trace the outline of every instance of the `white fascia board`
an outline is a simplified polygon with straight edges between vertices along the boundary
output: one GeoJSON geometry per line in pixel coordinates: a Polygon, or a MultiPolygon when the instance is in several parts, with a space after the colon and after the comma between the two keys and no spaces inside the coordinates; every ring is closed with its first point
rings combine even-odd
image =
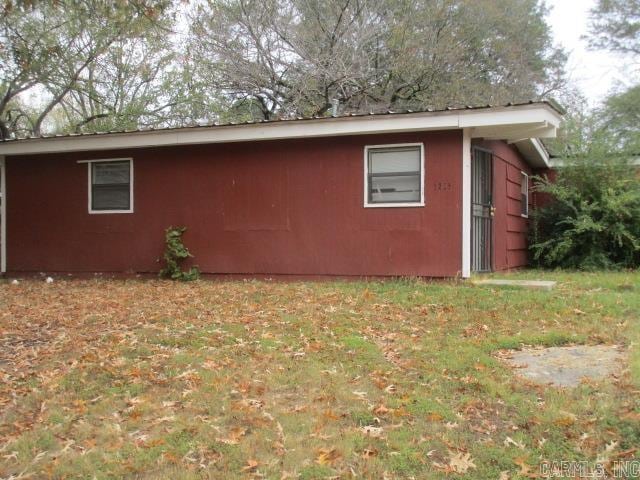
{"type": "Polygon", "coordinates": [[[550,168],[550,158],[548,152],[538,138],[531,138],[529,139],[524,139],[512,142],[525,159],[529,165],[535,168],[550,168]]]}
{"type": "Polygon", "coordinates": [[[458,129],[458,115],[451,115],[403,114],[396,116],[344,117],[332,119],[290,121],[183,129],[167,131],[156,131],[50,138],[0,143],[0,154],[11,155],[118,149],[181,145],[288,139],[417,131],[458,129]]]}
{"type": "Polygon", "coordinates": [[[20,140],[0,143],[0,155],[24,155],[28,154],[120,149],[180,145],[322,137],[456,129],[492,126],[498,127],[532,124],[540,125],[546,122],[557,123],[560,116],[544,103],[531,105],[448,111],[345,117],[321,119],[235,125],[140,132],[87,135],[20,140]]]}
{"type": "Polygon", "coordinates": [[[471,186],[472,157],[471,152],[471,132],[468,128],[463,130],[462,153],[462,210],[461,214],[462,226],[462,263],[461,274],[462,278],[469,278],[471,275],[471,186]]]}
{"type": "MultiPolygon", "coordinates": [[[[563,167],[568,163],[566,158],[551,158],[549,162],[549,168],[559,168],[563,167]]],[[[640,157],[636,156],[631,156],[627,163],[632,166],[640,166],[640,157]]]]}
{"type": "Polygon", "coordinates": [[[518,108],[506,109],[499,111],[478,111],[474,116],[464,116],[461,118],[460,127],[464,128],[469,127],[477,128],[504,125],[508,125],[513,126],[531,124],[544,124],[544,122],[555,127],[559,126],[561,119],[560,115],[545,105],[535,105],[518,108]]]}
{"type": "Polygon", "coordinates": [[[541,141],[537,138],[532,138],[528,140],[532,143],[532,144],[538,155],[540,159],[544,164],[545,167],[549,167],[550,163],[550,158],[549,154],[544,146],[541,141]]]}
{"type": "Polygon", "coordinates": [[[513,127],[514,126],[492,127],[482,127],[474,129],[474,137],[481,137],[488,140],[496,139],[505,140],[509,143],[515,143],[533,138],[554,138],[556,135],[556,127],[550,126],[546,124],[529,124],[513,127]]]}

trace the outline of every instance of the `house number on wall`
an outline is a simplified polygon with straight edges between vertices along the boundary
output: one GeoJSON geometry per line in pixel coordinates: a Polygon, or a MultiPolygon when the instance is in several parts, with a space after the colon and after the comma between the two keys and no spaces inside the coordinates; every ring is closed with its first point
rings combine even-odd
{"type": "Polygon", "coordinates": [[[450,191],[452,190],[452,186],[450,182],[435,182],[434,184],[436,192],[437,191],[450,191]]]}

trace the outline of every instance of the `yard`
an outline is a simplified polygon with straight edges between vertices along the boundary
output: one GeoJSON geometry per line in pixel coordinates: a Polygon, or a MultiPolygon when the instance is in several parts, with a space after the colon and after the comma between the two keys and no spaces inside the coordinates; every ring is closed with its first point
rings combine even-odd
{"type": "Polygon", "coordinates": [[[0,478],[270,478],[274,479],[367,478],[476,478],[500,480],[537,477],[542,461],[580,460],[612,462],[637,457],[640,440],[640,273],[574,274],[526,272],[513,277],[552,278],[561,281],[554,292],[479,287],[467,283],[406,281],[345,282],[201,281],[181,284],[155,280],[21,280],[17,286],[4,281],[0,287],[0,478]],[[630,369],[622,369],[614,378],[565,390],[539,386],[523,380],[500,359],[505,350],[528,345],[603,344],[630,346],[630,369]]]}

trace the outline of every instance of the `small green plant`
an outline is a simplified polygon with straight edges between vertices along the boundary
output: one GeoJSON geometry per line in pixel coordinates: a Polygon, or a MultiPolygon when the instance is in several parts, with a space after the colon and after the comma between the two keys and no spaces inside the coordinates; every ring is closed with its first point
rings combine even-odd
{"type": "Polygon", "coordinates": [[[198,267],[194,266],[186,271],[182,270],[181,265],[186,259],[193,256],[183,243],[182,236],[186,230],[186,227],[169,227],[165,232],[165,251],[163,257],[165,262],[165,266],[160,272],[160,276],[164,278],[169,278],[173,280],[189,281],[198,279],[200,274],[198,267]]]}

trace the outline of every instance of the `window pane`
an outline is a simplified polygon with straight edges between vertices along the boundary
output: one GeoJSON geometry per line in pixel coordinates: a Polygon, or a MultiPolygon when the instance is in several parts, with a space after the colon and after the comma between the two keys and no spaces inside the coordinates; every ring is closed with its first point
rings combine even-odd
{"type": "Polygon", "coordinates": [[[399,148],[377,149],[369,149],[369,174],[383,173],[420,172],[420,147],[401,147],[399,148]]]}
{"type": "Polygon", "coordinates": [[[521,193],[524,195],[528,194],[528,178],[526,175],[522,175],[521,184],[521,193]]]}
{"type": "Polygon", "coordinates": [[[129,184],[124,185],[94,185],[92,188],[92,210],[130,210],[130,195],[129,184]]]}
{"type": "Polygon", "coordinates": [[[93,185],[118,184],[128,184],[130,175],[130,164],[128,160],[124,162],[92,163],[93,175],[93,185]]]}
{"type": "Polygon", "coordinates": [[[375,203],[390,203],[413,202],[420,202],[420,174],[415,175],[393,176],[384,176],[380,177],[372,176],[370,179],[370,202],[375,203]]]}

